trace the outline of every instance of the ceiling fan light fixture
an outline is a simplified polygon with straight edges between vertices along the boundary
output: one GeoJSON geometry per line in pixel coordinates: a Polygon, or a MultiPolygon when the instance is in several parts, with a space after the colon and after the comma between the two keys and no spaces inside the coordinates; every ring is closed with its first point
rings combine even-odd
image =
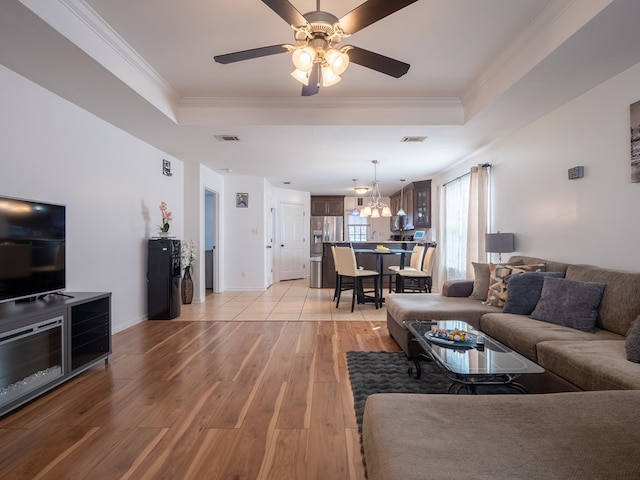
{"type": "Polygon", "coordinates": [[[325,53],[325,59],[330,67],[332,72],[336,75],[341,75],[345,72],[349,65],[349,58],[347,54],[343,52],[333,48],[329,48],[325,53]]]}
{"type": "Polygon", "coordinates": [[[309,72],[305,72],[301,70],[297,69],[296,69],[291,73],[291,77],[292,76],[301,83],[306,86],[309,84],[309,72]]]}
{"type": "Polygon", "coordinates": [[[330,66],[322,66],[322,86],[325,87],[333,86],[334,85],[341,81],[341,77],[333,72],[330,66]]]}
{"type": "Polygon", "coordinates": [[[292,60],[296,68],[304,72],[309,72],[313,67],[316,57],[316,51],[312,46],[307,45],[307,46],[294,50],[292,56],[292,60]]]}

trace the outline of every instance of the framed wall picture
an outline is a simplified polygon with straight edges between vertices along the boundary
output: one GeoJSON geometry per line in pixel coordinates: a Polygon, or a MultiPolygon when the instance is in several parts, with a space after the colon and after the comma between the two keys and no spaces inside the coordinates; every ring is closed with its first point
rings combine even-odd
{"type": "Polygon", "coordinates": [[[236,193],[236,207],[239,208],[248,208],[248,193],[236,193]]]}

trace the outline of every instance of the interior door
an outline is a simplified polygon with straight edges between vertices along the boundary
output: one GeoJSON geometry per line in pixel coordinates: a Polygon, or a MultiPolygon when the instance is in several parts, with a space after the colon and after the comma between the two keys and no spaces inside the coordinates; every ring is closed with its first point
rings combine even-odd
{"type": "Polygon", "coordinates": [[[279,208],[281,213],[279,225],[280,235],[280,280],[286,280],[306,277],[306,263],[309,252],[306,242],[306,236],[304,226],[304,205],[282,203],[279,208]]]}

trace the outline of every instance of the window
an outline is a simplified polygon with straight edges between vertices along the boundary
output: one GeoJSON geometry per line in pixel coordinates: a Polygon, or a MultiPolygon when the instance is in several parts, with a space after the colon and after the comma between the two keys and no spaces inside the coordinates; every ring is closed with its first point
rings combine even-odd
{"type": "Polygon", "coordinates": [[[444,233],[443,237],[444,251],[444,259],[446,280],[461,279],[466,277],[467,253],[467,232],[469,205],[470,174],[466,174],[444,185],[444,233]]]}
{"type": "Polygon", "coordinates": [[[347,218],[348,226],[347,224],[348,236],[348,240],[351,242],[366,242],[368,238],[369,224],[369,217],[353,216],[349,215],[347,218]]]}

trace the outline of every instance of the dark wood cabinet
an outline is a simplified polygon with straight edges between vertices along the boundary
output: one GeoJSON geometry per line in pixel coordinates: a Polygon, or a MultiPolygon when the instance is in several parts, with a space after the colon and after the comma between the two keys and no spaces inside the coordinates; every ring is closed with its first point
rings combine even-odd
{"type": "Polygon", "coordinates": [[[411,230],[417,228],[431,228],[431,180],[425,180],[423,181],[413,182],[405,186],[402,193],[402,206],[401,203],[401,192],[399,191],[390,196],[390,205],[393,215],[397,212],[401,205],[406,214],[405,230],[411,230]]]}
{"type": "Polygon", "coordinates": [[[413,200],[414,210],[413,212],[414,228],[431,228],[431,180],[424,180],[426,181],[414,182],[413,184],[414,188],[413,193],[413,200]]]}
{"type": "Polygon", "coordinates": [[[311,196],[311,216],[322,216],[326,215],[337,216],[342,216],[345,214],[344,205],[344,196],[311,196]]]}

